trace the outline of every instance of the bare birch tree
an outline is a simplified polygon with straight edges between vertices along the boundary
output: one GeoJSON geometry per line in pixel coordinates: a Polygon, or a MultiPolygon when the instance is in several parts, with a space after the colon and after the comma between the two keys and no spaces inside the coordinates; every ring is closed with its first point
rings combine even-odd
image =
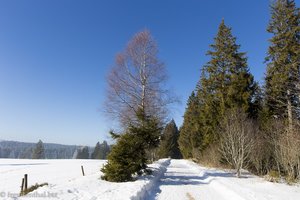
{"type": "Polygon", "coordinates": [[[240,177],[242,168],[246,168],[250,155],[252,149],[254,145],[254,133],[258,130],[256,124],[252,120],[248,119],[246,114],[240,109],[231,109],[221,123],[221,134],[220,132],[221,137],[221,141],[220,150],[222,155],[227,162],[235,168],[237,173],[237,177],[240,177]]]}
{"type": "Polygon", "coordinates": [[[110,116],[117,119],[121,126],[127,127],[129,123],[135,123],[137,120],[137,115],[139,111],[142,111],[145,115],[154,117],[158,119],[162,122],[165,118],[167,113],[167,105],[173,102],[176,99],[171,97],[170,91],[164,88],[167,79],[166,72],[164,65],[158,58],[158,51],[156,43],[148,30],[144,30],[144,31],[137,33],[128,44],[125,50],[117,55],[115,60],[115,64],[111,70],[107,78],[108,83],[107,98],[105,105],[105,109],[110,116]]]}

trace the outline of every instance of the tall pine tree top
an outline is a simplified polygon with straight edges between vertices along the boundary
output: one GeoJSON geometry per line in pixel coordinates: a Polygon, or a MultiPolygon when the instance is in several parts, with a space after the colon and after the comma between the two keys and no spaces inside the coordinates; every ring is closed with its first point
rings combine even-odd
{"type": "Polygon", "coordinates": [[[40,140],[39,140],[35,147],[33,151],[32,158],[33,159],[45,159],[45,151],[43,142],[40,140]]]}
{"type": "Polygon", "coordinates": [[[270,40],[270,45],[266,59],[267,63],[267,72],[265,80],[266,82],[266,99],[270,114],[279,117],[287,117],[288,113],[288,103],[293,107],[293,115],[299,110],[299,91],[300,87],[299,80],[300,54],[300,12],[293,0],[277,0],[271,7],[271,15],[272,15],[267,31],[274,35],[270,40]]]}
{"type": "MultiPolygon", "coordinates": [[[[197,86],[197,93],[196,98],[198,103],[196,119],[188,120],[197,122],[193,127],[197,127],[194,135],[198,138],[200,138],[200,144],[196,145],[198,150],[202,151],[212,144],[218,142],[219,136],[219,132],[218,127],[227,110],[234,108],[242,108],[249,116],[253,117],[257,116],[256,111],[257,103],[255,99],[256,90],[258,89],[257,85],[254,81],[253,75],[249,71],[246,54],[240,51],[240,45],[236,44],[236,39],[233,35],[230,26],[229,28],[225,23],[223,19],[219,26],[217,34],[212,45],[210,45],[210,50],[206,53],[211,58],[206,65],[202,68],[202,72],[200,80],[197,86]]],[[[182,126],[183,134],[187,125],[185,125],[186,116],[185,115],[183,127],[182,126]]],[[[197,140],[191,139],[189,144],[191,144],[197,140]]],[[[187,123],[189,126],[190,122],[187,123]]]]}
{"type": "Polygon", "coordinates": [[[226,108],[234,107],[238,106],[244,108],[245,111],[248,111],[249,107],[249,103],[251,99],[252,92],[254,85],[253,76],[249,72],[247,64],[247,59],[244,52],[239,52],[240,46],[236,42],[236,38],[232,34],[231,28],[226,25],[223,19],[219,27],[217,35],[214,39],[215,43],[209,46],[212,48],[207,53],[211,58],[209,62],[204,66],[203,71],[203,76],[200,84],[202,84],[202,88],[205,88],[209,94],[214,96],[213,99],[220,107],[219,111],[223,114],[226,108]]]}

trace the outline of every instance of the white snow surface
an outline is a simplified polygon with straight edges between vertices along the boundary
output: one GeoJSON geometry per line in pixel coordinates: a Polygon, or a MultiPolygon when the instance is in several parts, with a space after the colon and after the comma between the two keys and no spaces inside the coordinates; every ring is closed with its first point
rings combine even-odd
{"type": "Polygon", "coordinates": [[[272,183],[268,182],[263,179],[245,172],[242,178],[236,178],[233,172],[203,167],[187,160],[176,160],[162,159],[148,166],[154,171],[153,175],[143,176],[134,182],[120,183],[112,183],[100,179],[101,175],[100,169],[107,162],[103,160],[40,160],[0,159],[0,199],[10,200],[15,199],[21,200],[26,199],[52,199],[71,200],[75,199],[90,200],[125,200],[129,199],[138,200],[153,200],[155,199],[164,200],[168,199],[173,200],[237,200],[300,200],[300,189],[299,185],[290,186],[282,183],[272,183]],[[28,174],[28,178],[29,186],[39,183],[39,184],[47,182],[49,185],[40,188],[24,197],[18,197],[20,190],[21,182],[24,174],[28,174]],[[85,172],[85,176],[82,176],[81,169],[83,165],[85,172]]]}
{"type": "Polygon", "coordinates": [[[228,170],[228,171],[213,169],[202,167],[190,161],[184,160],[171,160],[170,164],[167,168],[167,170],[164,175],[157,184],[156,188],[149,199],[168,200],[186,199],[189,200],[254,200],[300,200],[300,186],[290,186],[285,184],[281,184],[268,182],[263,179],[245,172],[244,173],[242,178],[237,178],[234,172],[228,170]]]}

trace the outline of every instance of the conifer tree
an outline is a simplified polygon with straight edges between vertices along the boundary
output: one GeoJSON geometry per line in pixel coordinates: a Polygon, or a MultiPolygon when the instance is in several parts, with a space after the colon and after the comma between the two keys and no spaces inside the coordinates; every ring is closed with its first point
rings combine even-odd
{"type": "Polygon", "coordinates": [[[112,151],[108,156],[108,162],[101,170],[103,173],[102,179],[113,182],[120,182],[133,181],[133,174],[140,174],[146,167],[145,163],[146,163],[145,151],[143,145],[140,140],[140,139],[137,135],[133,134],[129,131],[130,132],[120,135],[117,139],[117,143],[112,147],[112,151]]]}
{"type": "Polygon", "coordinates": [[[101,159],[106,159],[108,154],[109,154],[110,150],[110,146],[108,145],[107,141],[104,140],[100,145],[100,155],[98,157],[101,159]]]}
{"type": "Polygon", "coordinates": [[[81,148],[77,150],[77,154],[76,159],[89,159],[89,148],[86,146],[85,146],[81,147],[81,148]]]}
{"type": "Polygon", "coordinates": [[[265,78],[266,86],[266,101],[268,109],[270,115],[276,118],[283,118],[288,119],[289,128],[292,127],[293,118],[299,117],[299,103],[300,75],[299,71],[300,63],[300,15],[299,8],[297,8],[294,0],[277,0],[271,7],[271,19],[267,31],[274,35],[270,40],[270,45],[266,59],[267,63],[267,73],[265,78]]]}
{"type": "Polygon", "coordinates": [[[232,108],[241,108],[250,117],[257,118],[260,107],[260,102],[261,98],[258,85],[254,80],[253,76],[249,71],[247,64],[247,59],[245,53],[239,51],[240,47],[236,42],[236,38],[232,35],[231,28],[226,25],[223,19],[214,40],[214,44],[210,45],[210,49],[206,54],[211,57],[209,61],[202,69],[201,76],[196,88],[196,92],[193,92],[189,99],[187,108],[184,117],[183,125],[180,130],[180,139],[179,137],[180,150],[185,158],[191,157],[196,158],[210,145],[219,143],[220,134],[218,129],[220,121],[224,118],[225,113],[232,108]]]}
{"type": "Polygon", "coordinates": [[[186,111],[185,111],[183,124],[180,130],[179,140],[178,141],[180,150],[184,158],[192,158],[193,156],[193,152],[196,152],[197,148],[201,145],[201,141],[202,139],[199,130],[199,102],[197,97],[194,91],[193,91],[188,100],[186,111]]]}
{"type": "Polygon", "coordinates": [[[110,151],[110,147],[106,141],[104,139],[103,143],[97,142],[96,146],[95,146],[94,150],[91,155],[91,159],[106,159],[108,154],[110,151]]]}
{"type": "Polygon", "coordinates": [[[253,92],[254,92],[255,83],[247,65],[247,59],[244,52],[239,52],[240,45],[236,44],[236,38],[232,35],[231,28],[225,25],[224,19],[222,20],[216,37],[215,38],[215,43],[209,46],[212,48],[206,54],[211,57],[210,61],[204,66],[204,71],[201,84],[203,89],[205,87],[209,94],[214,96],[214,101],[218,104],[221,115],[223,115],[226,108],[239,107],[243,108],[245,112],[248,111],[253,92]]]}
{"type": "Polygon", "coordinates": [[[135,124],[130,125],[126,133],[120,135],[110,132],[113,138],[117,139],[117,143],[113,146],[112,150],[108,156],[108,162],[101,170],[104,174],[102,177],[104,180],[116,182],[123,182],[133,180],[134,175],[143,173],[147,166],[146,163],[147,163],[146,150],[157,147],[159,143],[159,137],[162,129],[158,127],[159,120],[151,117],[146,116],[141,110],[136,118],[139,120],[139,124],[133,123],[135,124]]]}
{"type": "Polygon", "coordinates": [[[100,153],[101,149],[100,144],[101,143],[97,142],[95,147],[94,150],[91,155],[91,159],[103,159],[101,158],[100,157],[100,153]]]}
{"type": "Polygon", "coordinates": [[[169,157],[174,159],[178,159],[182,157],[179,149],[178,142],[179,133],[178,129],[174,120],[171,120],[166,126],[163,131],[163,133],[161,137],[160,145],[159,147],[158,154],[160,158],[167,158],[169,157]]]}
{"type": "Polygon", "coordinates": [[[45,159],[45,151],[43,142],[40,140],[39,140],[35,147],[33,151],[32,158],[33,159],[45,159]]]}
{"type": "Polygon", "coordinates": [[[209,46],[212,48],[206,54],[211,57],[210,61],[203,67],[202,72],[201,79],[197,87],[198,91],[198,98],[202,105],[201,107],[200,118],[201,129],[203,136],[203,146],[217,141],[219,137],[217,129],[219,122],[224,116],[226,110],[233,108],[241,108],[250,115],[252,107],[253,99],[257,85],[254,81],[253,76],[249,71],[247,64],[247,59],[244,53],[239,51],[240,45],[236,44],[236,38],[232,35],[231,28],[225,25],[224,19],[222,20],[216,37],[215,38],[215,43],[209,46]]]}

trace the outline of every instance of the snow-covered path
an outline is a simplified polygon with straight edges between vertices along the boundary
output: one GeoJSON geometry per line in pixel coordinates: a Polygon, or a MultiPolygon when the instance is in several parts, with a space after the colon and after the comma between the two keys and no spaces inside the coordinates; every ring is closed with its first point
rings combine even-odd
{"type": "Polygon", "coordinates": [[[247,173],[244,178],[238,179],[233,173],[229,172],[201,167],[187,160],[172,160],[165,173],[159,181],[148,199],[149,200],[155,199],[162,200],[185,200],[205,200],[263,200],[295,200],[300,199],[300,188],[297,186],[289,186],[282,184],[269,183],[262,179],[247,173]]]}
{"type": "Polygon", "coordinates": [[[154,192],[152,197],[148,199],[155,199],[164,200],[171,199],[169,200],[184,199],[192,200],[195,199],[223,199],[222,195],[217,192],[209,186],[209,180],[204,180],[204,178],[197,170],[190,166],[190,163],[183,160],[171,160],[170,164],[167,168],[167,170],[163,177],[159,180],[157,187],[154,192]]]}

